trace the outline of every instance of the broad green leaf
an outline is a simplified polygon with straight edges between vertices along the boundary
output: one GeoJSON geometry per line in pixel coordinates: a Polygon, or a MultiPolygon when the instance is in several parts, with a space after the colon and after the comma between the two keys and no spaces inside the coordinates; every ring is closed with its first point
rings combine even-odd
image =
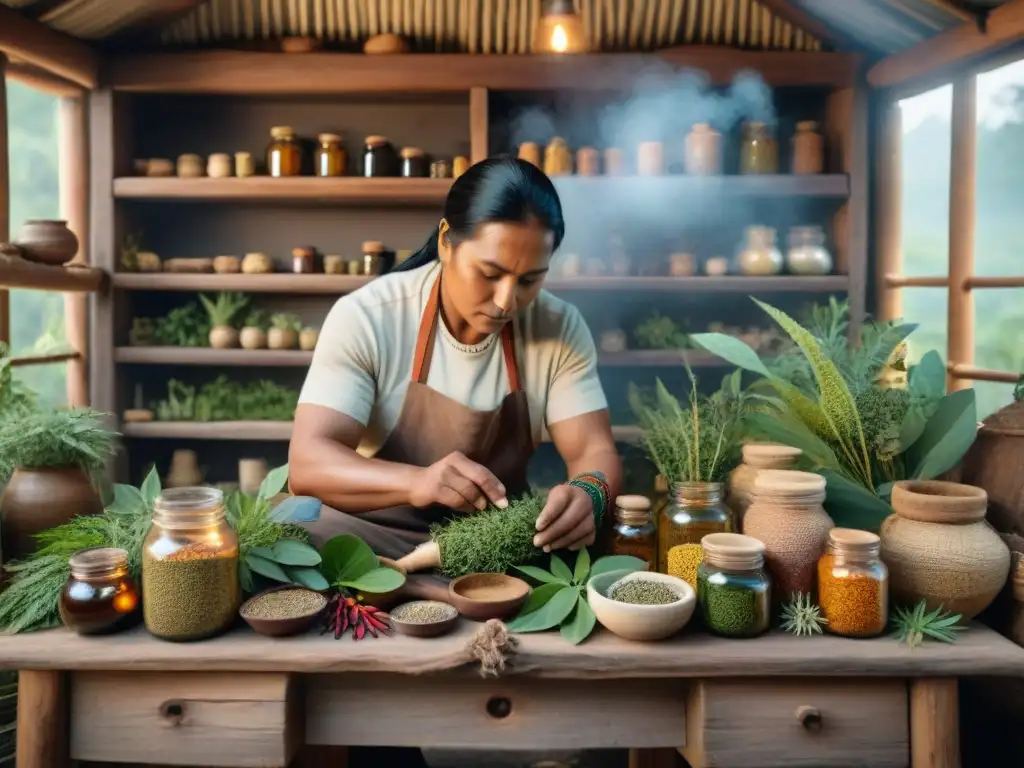
{"type": "Polygon", "coordinates": [[[290,579],[282,568],[278,564],[254,554],[250,553],[247,558],[247,562],[251,570],[273,580],[280,582],[289,583],[290,579]]]}
{"type": "Polygon", "coordinates": [[[113,490],[114,497],[112,502],[106,509],[115,514],[137,514],[145,505],[145,501],[140,491],[133,486],[121,484],[116,484],[113,490]]]}
{"type": "Polygon", "coordinates": [[[323,503],[314,497],[300,496],[291,496],[281,501],[271,512],[268,518],[276,522],[306,523],[318,521],[323,503]]]}
{"type": "Polygon", "coordinates": [[[818,467],[836,470],[840,470],[841,466],[832,449],[812,432],[804,423],[786,414],[751,413],[745,419],[753,433],[778,443],[800,449],[806,457],[818,467]]]}
{"type": "Polygon", "coordinates": [[[244,592],[249,593],[253,591],[253,582],[251,572],[246,561],[244,560],[239,562],[239,582],[244,592]]]}
{"type": "Polygon", "coordinates": [[[333,583],[347,583],[358,579],[367,573],[379,567],[379,560],[368,545],[355,535],[349,534],[341,534],[327,541],[321,549],[322,561],[321,569],[327,579],[333,583]]]}
{"type": "Polygon", "coordinates": [[[527,613],[520,612],[508,625],[508,629],[513,632],[525,632],[544,631],[556,627],[568,616],[575,606],[579,595],[576,589],[569,587],[563,587],[538,609],[527,613]]]}
{"type": "Polygon", "coordinates": [[[559,583],[547,583],[533,589],[522,607],[520,611],[520,615],[532,612],[538,609],[548,602],[555,594],[564,589],[566,585],[559,583]]]}
{"type": "Polygon", "coordinates": [[[320,564],[322,558],[315,548],[297,539],[285,538],[274,543],[272,548],[273,560],[283,565],[300,566],[315,566],[320,564]]]}
{"type": "Polygon", "coordinates": [[[226,513],[226,517],[230,525],[237,530],[242,514],[242,506],[241,495],[237,493],[231,493],[227,495],[225,503],[226,513]]]}
{"type": "Polygon", "coordinates": [[[766,377],[770,376],[769,372],[755,351],[748,345],[739,339],[722,333],[698,333],[688,336],[692,342],[723,359],[730,364],[766,377]]]}
{"type": "Polygon", "coordinates": [[[908,387],[911,394],[914,398],[933,399],[940,399],[946,392],[946,368],[938,352],[930,349],[920,360],[917,365],[912,366],[908,375],[908,387]]]}
{"type": "Polygon", "coordinates": [[[152,507],[161,492],[161,483],[159,475],[154,464],[154,466],[147,475],[140,489],[140,494],[148,506],[152,507]]]}
{"type": "Polygon", "coordinates": [[[298,568],[286,568],[285,570],[291,578],[292,582],[300,584],[310,589],[318,591],[327,590],[330,585],[320,572],[316,568],[308,567],[300,567],[298,568]]]}
{"type": "Polygon", "coordinates": [[[340,580],[336,583],[342,586],[349,587],[363,592],[376,593],[387,593],[399,588],[405,583],[405,577],[400,571],[384,566],[380,566],[355,578],[350,580],[340,580]]]}
{"type": "Polygon", "coordinates": [[[895,485],[895,481],[891,481],[880,485],[875,488],[875,495],[880,499],[888,503],[890,499],[893,487],[895,485]]]}
{"type": "Polygon", "coordinates": [[[274,555],[271,548],[267,547],[256,546],[249,549],[249,553],[268,560],[274,560],[274,555]]]}
{"type": "Polygon", "coordinates": [[[975,393],[974,389],[964,389],[949,394],[941,400],[934,414],[928,421],[912,452],[914,461],[907,466],[915,466],[909,477],[913,479],[932,479],[954,467],[972,445],[977,435],[977,419],[975,393]]]}
{"type": "Polygon", "coordinates": [[[261,500],[268,500],[280,492],[284,488],[288,478],[288,463],[269,471],[259,487],[257,498],[261,500]]]}
{"type": "Polygon", "coordinates": [[[899,438],[899,453],[906,453],[916,442],[924,431],[927,421],[918,406],[912,405],[907,411],[901,424],[899,438]]]}
{"type": "Polygon", "coordinates": [[[588,551],[585,546],[579,550],[576,561],[573,574],[573,581],[579,584],[585,583],[588,577],[591,565],[591,559],[588,551]]]}
{"type": "Polygon", "coordinates": [[[568,582],[558,578],[549,572],[539,567],[526,565],[514,566],[519,571],[532,578],[543,583],[564,585],[568,587],[568,582]]]}
{"type": "Polygon", "coordinates": [[[819,471],[827,480],[825,508],[836,526],[874,531],[879,529],[883,520],[892,513],[892,508],[868,489],[832,471],[825,470],[819,471]]]}
{"type": "Polygon", "coordinates": [[[569,620],[562,623],[560,629],[561,636],[572,644],[578,644],[588,637],[594,629],[596,618],[584,595],[579,595],[573,612],[569,620]]]}
{"type": "Polygon", "coordinates": [[[625,571],[646,571],[648,567],[647,561],[633,556],[623,555],[611,555],[597,559],[593,564],[590,571],[589,577],[592,578],[603,573],[620,570],[625,571]]]}
{"type": "Polygon", "coordinates": [[[552,555],[550,568],[551,572],[555,577],[568,583],[572,581],[573,577],[573,573],[562,559],[556,555],[552,555]]]}

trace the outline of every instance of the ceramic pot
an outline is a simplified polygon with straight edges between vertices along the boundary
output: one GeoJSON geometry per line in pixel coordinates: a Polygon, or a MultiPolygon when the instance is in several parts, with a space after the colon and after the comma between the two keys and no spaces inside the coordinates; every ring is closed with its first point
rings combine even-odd
{"type": "Polygon", "coordinates": [[[765,470],[782,470],[793,469],[802,452],[798,449],[779,444],[769,443],[750,443],[742,446],[742,463],[731,472],[728,481],[727,505],[734,512],[737,529],[743,532],[742,524],[745,513],[751,502],[751,498],[757,477],[765,470]]]}
{"type": "Polygon", "coordinates": [[[241,346],[245,349],[252,350],[266,348],[268,343],[267,333],[258,327],[250,326],[241,329],[239,338],[241,346]]]}
{"type": "Polygon", "coordinates": [[[211,347],[218,349],[225,349],[234,348],[239,345],[239,332],[236,328],[221,325],[212,327],[209,334],[209,340],[211,347]]]}
{"type": "Polygon", "coordinates": [[[890,570],[890,596],[895,603],[914,604],[924,598],[930,610],[940,606],[967,619],[975,617],[993,601],[1007,581],[1011,558],[1009,548],[985,519],[988,500],[984,490],[973,486],[941,481],[900,481],[893,486],[891,501],[895,513],[884,521],[881,528],[882,558],[890,570]]]}
{"type": "Polygon", "coordinates": [[[62,265],[71,261],[78,252],[79,244],[78,237],[68,228],[66,220],[29,219],[20,228],[16,244],[23,250],[23,255],[26,260],[54,266],[62,265]]]}
{"type": "Polygon", "coordinates": [[[71,468],[19,469],[13,473],[0,500],[0,537],[5,561],[22,559],[36,550],[34,534],[68,522],[75,516],[100,514],[104,509],[98,492],[85,472],[78,467],[71,468]]]}
{"type": "Polygon", "coordinates": [[[1024,436],[1024,400],[1009,404],[987,417],[978,431],[976,439],[962,460],[960,481],[983,488],[988,496],[989,506],[988,518],[996,529],[1002,532],[1024,535],[1024,436]]]}
{"type": "Polygon", "coordinates": [[[202,473],[199,468],[195,451],[184,449],[180,449],[173,452],[169,471],[166,478],[165,484],[167,488],[178,487],[186,487],[200,485],[203,479],[202,473]]]}
{"type": "Polygon", "coordinates": [[[239,459],[238,474],[239,490],[243,493],[254,495],[258,492],[261,484],[268,474],[268,462],[264,459],[239,459]]]}
{"type": "Polygon", "coordinates": [[[825,478],[816,474],[798,471],[765,469],[759,472],[754,483],[753,494],[743,522],[743,533],[760,541],[766,546],[765,559],[774,579],[773,597],[779,602],[784,602],[797,593],[812,595],[815,586],[818,560],[825,551],[829,531],[834,527],[834,523],[822,506],[825,498],[825,478]]]}
{"type": "Polygon", "coordinates": [[[818,174],[823,173],[824,159],[824,143],[822,135],[817,131],[817,123],[813,121],[799,121],[796,126],[796,131],[792,139],[792,173],[797,175],[818,174]]]}
{"type": "Polygon", "coordinates": [[[313,351],[315,348],[317,343],[319,332],[316,328],[304,328],[299,335],[299,345],[301,350],[306,351],[313,351]]]}
{"type": "Polygon", "coordinates": [[[294,349],[298,344],[298,333],[292,329],[271,328],[268,333],[268,344],[270,349],[276,349],[280,350],[287,349],[294,349]]]}
{"type": "Polygon", "coordinates": [[[721,173],[721,135],[709,125],[704,123],[698,123],[693,126],[685,141],[684,151],[686,173],[693,175],[712,175],[721,173]]]}

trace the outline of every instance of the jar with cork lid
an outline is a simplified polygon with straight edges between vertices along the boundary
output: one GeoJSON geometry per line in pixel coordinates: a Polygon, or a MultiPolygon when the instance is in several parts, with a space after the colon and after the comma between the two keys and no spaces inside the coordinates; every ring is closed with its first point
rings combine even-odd
{"type": "Polygon", "coordinates": [[[59,614],[64,625],[78,634],[107,634],[131,627],[141,618],[139,588],[128,572],[128,554],[124,549],[108,547],[92,547],[75,552],[68,560],[70,576],[60,595],[58,603],[59,614]]]}
{"type": "Polygon", "coordinates": [[[878,636],[885,630],[888,620],[888,602],[889,570],[880,557],[881,541],[877,535],[867,531],[834,527],[829,533],[826,551],[818,561],[817,570],[818,601],[822,615],[827,621],[826,630],[840,636],[865,638],[878,636]]]}
{"type": "Polygon", "coordinates": [[[719,482],[679,482],[670,484],[668,503],[662,509],[657,521],[659,547],[658,560],[663,565],[668,563],[673,548],[689,544],[699,544],[706,534],[734,531],[732,512],[723,502],[724,484],[719,482]]]}
{"type": "Polygon", "coordinates": [[[274,126],[270,131],[272,142],[267,146],[266,156],[267,172],[272,177],[282,177],[297,176],[302,173],[302,151],[293,128],[288,126],[274,126]]]}
{"type": "Polygon", "coordinates": [[[737,530],[742,531],[742,521],[751,499],[757,477],[764,471],[774,469],[779,470],[794,469],[802,451],[793,447],[772,443],[747,443],[742,446],[742,463],[730,472],[726,502],[733,513],[737,530]]]}
{"type": "Polygon", "coordinates": [[[620,495],[615,500],[615,520],[610,533],[607,550],[611,555],[629,555],[647,561],[649,571],[654,572],[658,570],[657,555],[657,532],[655,524],[651,517],[651,500],[641,495],[620,495]]]}
{"type": "Polygon", "coordinates": [[[364,241],[362,245],[362,274],[368,276],[374,276],[379,275],[383,272],[383,267],[385,247],[383,242],[377,241],[364,241]]]}
{"type": "Polygon", "coordinates": [[[397,159],[393,149],[385,136],[372,135],[365,137],[362,168],[364,177],[370,178],[383,177],[392,177],[397,175],[397,159]]]}
{"type": "Polygon", "coordinates": [[[348,161],[347,154],[341,143],[341,138],[338,134],[322,133],[318,135],[318,146],[315,152],[315,174],[320,177],[334,177],[346,175],[348,161]]]}
{"type": "Polygon", "coordinates": [[[717,533],[704,536],[701,542],[705,558],[698,568],[698,603],[704,624],[708,630],[717,635],[739,638],[758,636],[769,629],[771,610],[771,580],[764,568],[765,545],[753,537],[732,533],[717,533]]]}
{"type": "Polygon", "coordinates": [[[405,147],[400,151],[401,163],[401,169],[400,176],[407,178],[415,178],[428,177],[430,171],[429,164],[423,150],[417,147],[405,147]]]}
{"type": "Polygon", "coordinates": [[[799,175],[822,174],[824,165],[824,143],[823,138],[817,129],[817,121],[807,120],[796,123],[796,131],[792,138],[792,173],[799,175]]]}

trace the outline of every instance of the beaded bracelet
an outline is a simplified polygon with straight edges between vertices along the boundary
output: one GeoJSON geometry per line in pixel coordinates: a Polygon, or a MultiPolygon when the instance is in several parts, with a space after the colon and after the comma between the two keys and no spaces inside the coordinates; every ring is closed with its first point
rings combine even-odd
{"type": "Polygon", "coordinates": [[[598,472],[576,474],[567,484],[582,489],[590,496],[593,506],[596,529],[600,529],[602,524],[605,511],[610,501],[610,489],[603,473],[598,472]]]}

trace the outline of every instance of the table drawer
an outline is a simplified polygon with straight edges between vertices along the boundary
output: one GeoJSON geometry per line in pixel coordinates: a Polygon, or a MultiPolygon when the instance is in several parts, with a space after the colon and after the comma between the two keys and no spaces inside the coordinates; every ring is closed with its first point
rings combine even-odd
{"type": "Polygon", "coordinates": [[[302,740],[302,696],[286,673],[158,673],[85,672],[72,674],[70,697],[70,751],[72,759],[101,762],[170,764],[184,766],[283,768],[289,764],[302,740]]]}
{"type": "Polygon", "coordinates": [[[766,681],[705,681],[693,684],[687,710],[687,741],[682,751],[693,768],[777,768],[794,766],[886,768],[892,766],[902,768],[909,764],[908,695],[904,680],[852,680],[848,679],[810,680],[783,679],[766,681]]]}

